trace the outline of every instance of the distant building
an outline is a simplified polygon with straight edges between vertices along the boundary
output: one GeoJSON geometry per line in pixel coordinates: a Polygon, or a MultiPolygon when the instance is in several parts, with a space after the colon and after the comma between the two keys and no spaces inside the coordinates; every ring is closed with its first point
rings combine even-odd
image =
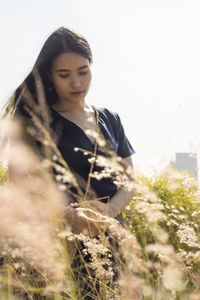
{"type": "Polygon", "coordinates": [[[173,166],[177,169],[180,170],[184,170],[188,171],[188,173],[192,174],[197,180],[198,178],[198,164],[197,153],[176,153],[176,155],[175,162],[173,162],[173,166]]]}

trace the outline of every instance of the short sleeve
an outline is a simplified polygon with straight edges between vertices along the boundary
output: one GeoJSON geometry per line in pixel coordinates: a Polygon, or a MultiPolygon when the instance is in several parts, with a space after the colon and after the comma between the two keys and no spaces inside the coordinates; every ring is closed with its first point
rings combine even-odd
{"type": "Polygon", "coordinates": [[[105,138],[110,141],[113,146],[115,151],[120,157],[125,158],[130,156],[135,153],[135,151],[127,138],[125,134],[124,129],[119,116],[116,112],[111,111],[110,109],[104,108],[98,108],[99,116],[99,122],[100,128],[105,138]]]}
{"type": "Polygon", "coordinates": [[[117,124],[118,136],[118,148],[117,153],[120,157],[124,158],[130,156],[135,153],[135,151],[129,141],[125,134],[123,126],[121,122],[121,120],[118,114],[116,113],[117,124]]]}

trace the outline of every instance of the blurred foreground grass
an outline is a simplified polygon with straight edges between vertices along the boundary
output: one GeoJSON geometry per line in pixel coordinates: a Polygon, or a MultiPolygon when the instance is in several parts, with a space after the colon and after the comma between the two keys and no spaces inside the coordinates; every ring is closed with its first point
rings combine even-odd
{"type": "MultiPolygon", "coordinates": [[[[149,177],[139,174],[137,178],[136,194],[123,213],[126,225],[128,238],[135,237],[139,247],[139,253],[133,253],[135,248],[131,246],[123,249],[123,253],[127,263],[126,272],[122,272],[119,279],[119,290],[106,287],[106,280],[101,278],[104,288],[103,294],[89,298],[81,297],[81,292],[79,291],[69,265],[69,260],[64,260],[66,264],[66,270],[65,274],[68,278],[65,283],[65,288],[71,292],[63,291],[62,287],[51,282],[47,275],[33,265],[29,265],[26,255],[18,257],[16,247],[9,252],[5,247],[5,235],[0,238],[1,261],[0,278],[0,299],[99,299],[122,299],[126,300],[143,299],[167,300],[171,299],[200,300],[200,196],[197,181],[185,172],[179,172],[170,167],[159,174],[149,177]]],[[[0,169],[0,183],[5,183],[8,177],[7,172],[1,164],[0,169]]],[[[65,238],[73,239],[70,234],[65,234],[65,238]]],[[[4,207],[0,207],[1,215],[4,207]]],[[[68,248],[64,245],[66,253],[68,248]]],[[[8,235],[8,245],[10,244],[8,235]]],[[[89,242],[94,242],[91,238],[89,242]]]]}

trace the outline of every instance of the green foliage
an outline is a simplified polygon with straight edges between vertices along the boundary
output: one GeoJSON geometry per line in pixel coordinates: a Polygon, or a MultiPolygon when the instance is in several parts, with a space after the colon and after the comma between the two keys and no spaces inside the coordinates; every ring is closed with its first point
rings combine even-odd
{"type": "Polygon", "coordinates": [[[200,279],[199,273],[200,269],[200,197],[197,181],[185,172],[179,172],[171,167],[168,167],[162,174],[149,177],[140,174],[137,177],[138,188],[135,196],[128,207],[124,212],[124,216],[127,224],[133,233],[135,233],[138,241],[142,247],[143,251],[143,259],[146,264],[146,279],[149,283],[151,287],[153,286],[157,288],[163,285],[166,289],[166,283],[161,284],[163,276],[161,269],[171,265],[170,260],[174,259],[174,263],[182,269],[182,276],[180,276],[184,286],[176,291],[176,299],[186,299],[180,298],[182,294],[189,295],[193,292],[198,291],[200,279]],[[163,252],[165,246],[167,255],[167,249],[173,249],[174,257],[171,250],[168,259],[163,252]]]}

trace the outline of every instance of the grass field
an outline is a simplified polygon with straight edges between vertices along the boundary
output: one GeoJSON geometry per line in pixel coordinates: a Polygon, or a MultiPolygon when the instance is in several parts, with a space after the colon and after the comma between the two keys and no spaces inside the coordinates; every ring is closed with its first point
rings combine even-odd
{"type": "MultiPolygon", "coordinates": [[[[135,195],[123,213],[125,222],[123,226],[113,219],[104,217],[107,225],[99,228],[99,235],[91,238],[86,232],[78,234],[73,233],[64,214],[66,209],[65,186],[66,181],[75,180],[68,169],[57,165],[58,169],[63,172],[57,187],[50,176],[52,165],[49,160],[40,161],[24,143],[18,138],[14,138],[15,144],[11,149],[9,161],[9,175],[4,165],[0,166],[0,263],[0,300],[15,299],[78,299],[117,299],[132,300],[137,299],[158,300],[173,299],[196,300],[200,299],[200,194],[197,182],[185,172],[179,172],[171,167],[166,168],[162,173],[149,177],[136,173],[135,195]]],[[[54,154],[53,165],[60,158],[54,154]]],[[[16,129],[11,131],[13,135],[18,134],[16,129]]],[[[75,205],[72,209],[78,209],[75,205]]]]}

